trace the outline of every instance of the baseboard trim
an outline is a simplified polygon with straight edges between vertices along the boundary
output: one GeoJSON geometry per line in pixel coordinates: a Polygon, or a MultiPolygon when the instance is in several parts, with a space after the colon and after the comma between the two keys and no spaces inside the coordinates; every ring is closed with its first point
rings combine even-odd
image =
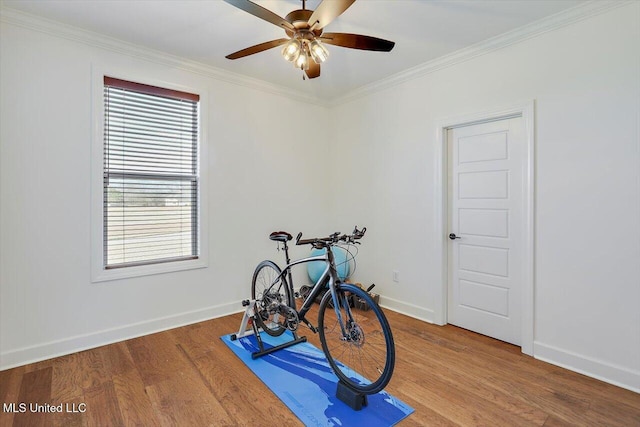
{"type": "MultiPolygon", "coordinates": [[[[4,370],[118,342],[224,316],[242,311],[237,308],[242,306],[239,302],[225,304],[192,311],[92,333],[0,353],[0,370],[4,370]]],[[[574,371],[635,392],[640,394],[640,372],[604,362],[536,341],[534,345],[534,357],[539,360],[574,371]]],[[[434,323],[434,314],[432,310],[387,297],[382,297],[380,303],[382,307],[430,323],[434,323]]]]}
{"type": "Polygon", "coordinates": [[[380,299],[380,306],[387,309],[430,323],[435,323],[434,318],[434,310],[429,309],[402,301],[392,298],[381,296],[380,299]]]}
{"type": "Polygon", "coordinates": [[[151,320],[72,337],[8,351],[0,353],[0,371],[61,356],[126,340],[220,317],[241,311],[241,301],[219,305],[151,320]]]}
{"type": "Polygon", "coordinates": [[[553,364],[617,386],[639,393],[640,393],[640,372],[614,365],[565,350],[538,342],[534,342],[534,358],[546,362],[553,364]]]}

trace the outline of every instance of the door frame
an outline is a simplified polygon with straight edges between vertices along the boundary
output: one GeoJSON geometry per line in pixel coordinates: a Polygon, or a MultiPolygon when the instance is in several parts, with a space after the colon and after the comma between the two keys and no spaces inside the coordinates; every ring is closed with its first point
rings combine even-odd
{"type": "Polygon", "coordinates": [[[447,134],[449,129],[487,122],[517,117],[522,117],[524,122],[525,144],[523,152],[525,156],[522,205],[523,219],[523,273],[524,281],[522,288],[521,348],[523,353],[533,356],[534,328],[534,292],[535,280],[534,276],[535,238],[534,230],[535,222],[534,212],[535,192],[535,158],[535,100],[530,100],[507,106],[459,116],[442,119],[436,122],[435,173],[434,212],[436,236],[434,252],[442,267],[439,273],[441,286],[436,287],[434,314],[434,323],[441,325],[447,324],[448,296],[448,242],[446,237],[448,233],[448,176],[447,134]]]}

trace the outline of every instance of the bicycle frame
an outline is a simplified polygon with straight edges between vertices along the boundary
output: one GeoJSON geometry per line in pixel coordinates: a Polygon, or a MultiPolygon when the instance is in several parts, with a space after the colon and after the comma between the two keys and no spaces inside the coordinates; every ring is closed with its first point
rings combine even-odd
{"type": "Polygon", "coordinates": [[[326,253],[322,255],[303,258],[295,261],[290,261],[288,254],[287,247],[285,246],[287,265],[283,268],[281,273],[273,282],[270,287],[275,286],[280,280],[284,280],[285,286],[289,286],[290,294],[293,301],[288,301],[288,305],[297,311],[300,320],[308,322],[305,316],[312,306],[313,303],[325,288],[328,280],[329,289],[331,293],[337,315],[344,334],[345,332],[341,314],[339,310],[340,305],[338,299],[336,291],[336,284],[339,280],[336,269],[331,267],[335,265],[335,259],[330,247],[328,247],[326,253]],[[326,267],[318,280],[303,303],[302,307],[298,311],[296,308],[294,297],[293,279],[291,273],[292,267],[294,266],[314,261],[322,261],[326,263],[326,267]],[[287,285],[286,276],[290,277],[287,285]]]}

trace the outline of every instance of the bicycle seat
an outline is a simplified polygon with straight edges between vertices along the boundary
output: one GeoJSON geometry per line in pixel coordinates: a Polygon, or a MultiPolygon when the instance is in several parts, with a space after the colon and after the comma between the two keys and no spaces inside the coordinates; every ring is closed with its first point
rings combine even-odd
{"type": "Polygon", "coordinates": [[[272,232],[269,237],[271,240],[275,241],[284,242],[289,241],[292,239],[292,235],[287,232],[283,231],[275,231],[277,232],[272,232]]]}

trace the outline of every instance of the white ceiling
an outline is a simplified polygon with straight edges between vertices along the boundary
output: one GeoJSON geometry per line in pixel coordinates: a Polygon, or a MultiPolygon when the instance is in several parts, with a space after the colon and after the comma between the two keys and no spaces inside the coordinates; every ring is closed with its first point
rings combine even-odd
{"type": "MultiPolygon", "coordinates": [[[[322,66],[322,74],[318,79],[302,81],[302,72],[281,58],[279,47],[233,61],[225,59],[225,55],[262,42],[284,37],[282,29],[218,0],[3,0],[3,6],[32,14],[217,68],[264,81],[324,100],[334,99],[367,84],[381,80],[411,68],[571,8],[584,4],[582,0],[359,0],[324,29],[328,32],[342,32],[362,34],[395,41],[396,47],[389,53],[363,51],[329,46],[330,57],[322,66]]],[[[254,0],[260,5],[283,17],[292,10],[301,8],[300,0],[254,0]]],[[[315,10],[320,0],[307,0],[307,8],[315,10]]]]}

